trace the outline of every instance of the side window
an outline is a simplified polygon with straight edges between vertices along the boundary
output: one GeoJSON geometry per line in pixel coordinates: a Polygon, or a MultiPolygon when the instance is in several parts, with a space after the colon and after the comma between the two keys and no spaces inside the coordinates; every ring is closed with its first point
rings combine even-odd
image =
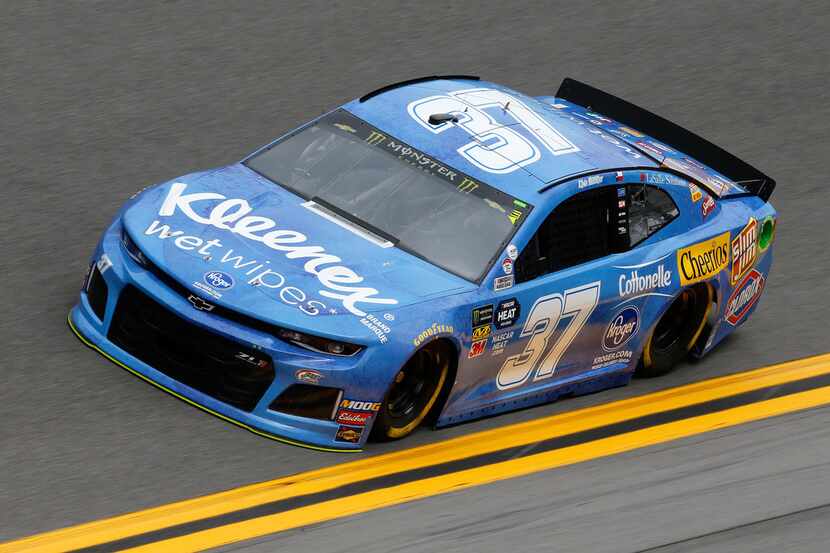
{"type": "Polygon", "coordinates": [[[516,263],[516,282],[524,282],[543,275],[627,249],[628,245],[628,236],[621,216],[625,216],[624,187],[609,187],[601,187],[574,195],[556,207],[541,225],[536,234],[521,253],[516,263]]]}
{"type": "Polygon", "coordinates": [[[520,283],[560,270],[612,254],[629,250],[668,224],[679,215],[679,210],[668,193],[653,186],[640,184],[600,187],[577,194],[566,200],[553,210],[521,253],[515,265],[516,281],[520,283]]]}
{"type": "Polygon", "coordinates": [[[643,185],[628,185],[629,205],[629,229],[630,247],[633,247],[664,227],[679,215],[678,208],[668,193],[656,187],[643,185]]]}

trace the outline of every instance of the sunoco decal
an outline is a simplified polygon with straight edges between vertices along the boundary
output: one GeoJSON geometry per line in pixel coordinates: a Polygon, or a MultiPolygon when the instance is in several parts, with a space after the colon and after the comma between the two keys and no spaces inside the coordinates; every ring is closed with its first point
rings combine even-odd
{"type": "Polygon", "coordinates": [[[753,268],[735,289],[727,302],[725,317],[726,322],[733,326],[735,326],[741,322],[752,307],[760,297],[765,284],[765,277],[758,271],[753,268]]]}
{"type": "Polygon", "coordinates": [[[686,248],[679,249],[676,254],[681,287],[703,281],[717,274],[729,265],[730,255],[730,233],[726,232],[707,241],[698,243],[686,248]]]}

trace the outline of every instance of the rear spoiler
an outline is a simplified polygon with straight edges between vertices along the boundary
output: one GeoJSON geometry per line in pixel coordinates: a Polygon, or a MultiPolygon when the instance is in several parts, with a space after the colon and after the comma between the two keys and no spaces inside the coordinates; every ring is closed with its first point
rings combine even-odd
{"type": "Polygon", "coordinates": [[[774,180],[739,158],[693,133],[657,115],[617,97],[570,78],[565,78],[556,94],[557,97],[608,117],[644,133],[680,151],[715,170],[763,200],[768,201],[776,185],[774,180]]]}

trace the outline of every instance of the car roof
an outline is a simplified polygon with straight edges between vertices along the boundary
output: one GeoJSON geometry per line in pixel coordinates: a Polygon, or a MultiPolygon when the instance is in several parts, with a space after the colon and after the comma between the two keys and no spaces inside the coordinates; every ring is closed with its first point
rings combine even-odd
{"type": "Polygon", "coordinates": [[[550,183],[589,172],[637,167],[659,167],[655,160],[591,122],[590,116],[557,109],[554,102],[545,102],[498,84],[462,77],[422,79],[387,87],[345,104],[344,108],[382,131],[438,160],[517,198],[536,205],[544,201],[542,190],[550,183]],[[497,128],[520,134],[535,145],[539,153],[538,159],[520,166],[503,153],[504,149],[496,149],[511,167],[501,172],[493,172],[481,168],[459,153],[460,148],[475,142],[470,128],[448,123],[438,132],[416,119],[412,106],[433,97],[446,98],[452,102],[459,98],[466,109],[486,113],[490,120],[485,132],[477,132],[487,147],[499,139],[488,134],[497,128]],[[533,134],[535,128],[546,124],[573,146],[563,153],[550,151],[533,134]],[[507,106],[491,99],[509,97],[507,106]],[[523,124],[520,119],[536,120],[536,123],[523,124]]]}

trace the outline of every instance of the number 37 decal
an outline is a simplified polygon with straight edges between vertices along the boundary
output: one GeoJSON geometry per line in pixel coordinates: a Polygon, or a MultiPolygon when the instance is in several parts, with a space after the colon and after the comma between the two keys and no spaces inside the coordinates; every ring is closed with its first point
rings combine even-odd
{"type": "Polygon", "coordinates": [[[551,377],[562,356],[583,327],[599,303],[601,282],[597,282],[567,290],[563,294],[559,293],[539,297],[533,305],[520,335],[521,338],[529,337],[523,352],[507,358],[499,371],[497,378],[498,388],[503,390],[513,388],[524,384],[532,374],[535,381],[551,377]],[[555,340],[551,340],[562,319],[569,319],[555,340]]]}
{"type": "Polygon", "coordinates": [[[480,88],[453,91],[445,95],[432,96],[411,102],[407,108],[409,114],[426,129],[435,134],[440,134],[456,127],[466,132],[472,140],[458,148],[458,153],[475,166],[492,173],[509,173],[541,159],[540,146],[555,156],[578,152],[579,148],[571,142],[546,120],[520,100],[497,89],[480,88]],[[457,117],[455,123],[446,122],[436,125],[429,122],[430,116],[436,113],[450,113],[457,117]],[[493,116],[499,113],[513,120],[513,124],[498,120],[493,116]]]}

